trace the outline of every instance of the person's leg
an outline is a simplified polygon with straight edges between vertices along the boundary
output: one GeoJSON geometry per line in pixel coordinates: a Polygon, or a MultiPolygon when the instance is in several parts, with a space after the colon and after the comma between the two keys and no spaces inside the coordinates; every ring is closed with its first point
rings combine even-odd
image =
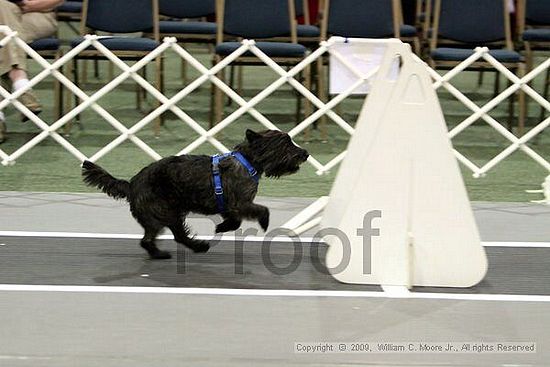
{"type": "MultiPolygon", "coordinates": [[[[14,68],[26,69],[26,56],[23,50],[18,47],[14,42],[10,42],[0,49],[0,75],[6,75],[14,68]]],[[[0,0],[0,24],[6,25],[21,35],[22,27],[22,14],[20,8],[13,3],[6,0],[0,0]]],[[[1,39],[4,35],[0,35],[1,39]]]]}
{"type": "MultiPolygon", "coordinates": [[[[48,37],[54,35],[57,31],[57,24],[54,13],[22,13],[18,6],[13,3],[6,0],[0,0],[0,23],[9,26],[12,30],[17,31],[20,38],[27,43],[29,43],[37,39],[48,37]]],[[[27,56],[25,52],[13,42],[9,42],[4,48],[0,49],[0,76],[9,73],[12,81],[26,77],[26,60],[27,56]]]]}
{"type": "MultiPolygon", "coordinates": [[[[9,77],[11,81],[14,91],[19,84],[14,85],[15,82],[22,80],[27,80],[26,67],[26,53],[12,41],[7,43],[4,47],[0,49],[0,75],[9,77]]],[[[18,6],[6,0],[0,0],[0,24],[5,24],[13,30],[17,32],[19,37],[24,38],[22,19],[23,14],[18,6]]]]}
{"type": "MultiPolygon", "coordinates": [[[[26,64],[25,62],[26,56],[24,52],[12,42],[8,42],[4,47],[0,48],[0,76],[7,77],[14,67],[14,65],[20,65],[24,68],[26,64]]],[[[21,30],[21,18],[22,14],[18,6],[6,0],[0,0],[0,24],[9,26],[13,30],[19,33],[21,30]]],[[[0,111],[0,143],[5,141],[7,134],[4,115],[3,111],[0,111]]],[[[0,34],[0,39],[4,38],[4,34],[0,34]]],[[[20,77],[22,75],[16,75],[20,77]]]]}
{"type": "MultiPolygon", "coordinates": [[[[28,43],[40,38],[48,37],[55,34],[57,30],[57,25],[54,13],[28,13],[22,14],[18,6],[6,0],[0,0],[0,24],[5,24],[17,32],[22,40],[28,43]]],[[[13,92],[25,87],[29,82],[26,66],[26,62],[27,56],[25,52],[11,41],[8,47],[5,48],[4,52],[0,54],[0,75],[4,75],[8,76],[12,84],[13,92]]],[[[35,113],[41,112],[41,106],[34,94],[30,90],[21,95],[20,100],[28,109],[35,113]]],[[[23,120],[28,119],[23,115],[23,120]]]]}
{"type": "MultiPolygon", "coordinates": [[[[35,40],[52,36],[57,32],[57,24],[54,13],[44,13],[35,12],[31,13],[24,13],[21,17],[21,38],[27,43],[33,42],[35,40]]],[[[25,67],[18,66],[11,69],[9,76],[13,84],[13,90],[16,91],[26,86],[29,82],[25,67]]],[[[20,98],[21,102],[28,108],[35,113],[41,112],[41,107],[38,100],[30,90],[28,92],[23,94],[20,98]]],[[[26,120],[25,115],[22,120],[26,120]]]]}

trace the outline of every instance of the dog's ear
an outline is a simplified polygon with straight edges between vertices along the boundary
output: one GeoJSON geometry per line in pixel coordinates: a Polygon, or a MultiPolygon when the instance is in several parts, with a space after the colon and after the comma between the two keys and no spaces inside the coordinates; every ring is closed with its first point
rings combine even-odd
{"type": "Polygon", "coordinates": [[[249,142],[252,142],[260,138],[261,136],[261,135],[257,133],[250,129],[247,129],[246,132],[246,137],[249,142]]]}

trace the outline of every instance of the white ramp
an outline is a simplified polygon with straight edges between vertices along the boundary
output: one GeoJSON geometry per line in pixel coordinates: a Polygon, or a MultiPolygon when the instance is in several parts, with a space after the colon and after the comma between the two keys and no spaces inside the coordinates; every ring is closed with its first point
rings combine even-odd
{"type": "MultiPolygon", "coordinates": [[[[355,132],[349,144],[347,156],[341,165],[321,221],[321,228],[336,228],[343,232],[350,242],[348,246],[335,236],[326,236],[329,247],[327,254],[327,265],[336,279],[348,283],[414,286],[470,287],[482,280],[487,270],[487,262],[458,165],[453,153],[440,105],[425,66],[413,60],[409,46],[397,40],[389,40],[382,65],[358,119],[355,132]],[[402,60],[398,78],[390,78],[392,61],[397,57],[402,60]]],[[[348,39],[346,43],[353,44],[370,41],[348,39]]]]}

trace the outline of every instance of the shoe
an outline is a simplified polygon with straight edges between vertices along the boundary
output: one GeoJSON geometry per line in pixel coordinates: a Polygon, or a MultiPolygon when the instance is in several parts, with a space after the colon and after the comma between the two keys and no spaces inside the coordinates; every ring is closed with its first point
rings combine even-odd
{"type": "MultiPolygon", "coordinates": [[[[42,107],[39,101],[32,91],[33,90],[28,90],[19,97],[19,101],[32,112],[36,115],[40,114],[42,111],[42,107]]],[[[22,114],[22,122],[28,121],[28,117],[26,115],[22,114]]]]}
{"type": "Polygon", "coordinates": [[[0,120],[0,144],[2,143],[6,140],[7,136],[7,131],[6,127],[5,122],[0,120]]]}

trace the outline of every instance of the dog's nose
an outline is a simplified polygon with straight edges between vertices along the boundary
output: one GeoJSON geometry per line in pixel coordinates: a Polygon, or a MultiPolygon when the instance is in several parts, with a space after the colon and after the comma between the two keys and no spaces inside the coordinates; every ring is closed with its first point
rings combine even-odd
{"type": "Polygon", "coordinates": [[[301,156],[301,157],[304,161],[308,159],[309,155],[308,151],[304,149],[302,149],[301,156]]]}

